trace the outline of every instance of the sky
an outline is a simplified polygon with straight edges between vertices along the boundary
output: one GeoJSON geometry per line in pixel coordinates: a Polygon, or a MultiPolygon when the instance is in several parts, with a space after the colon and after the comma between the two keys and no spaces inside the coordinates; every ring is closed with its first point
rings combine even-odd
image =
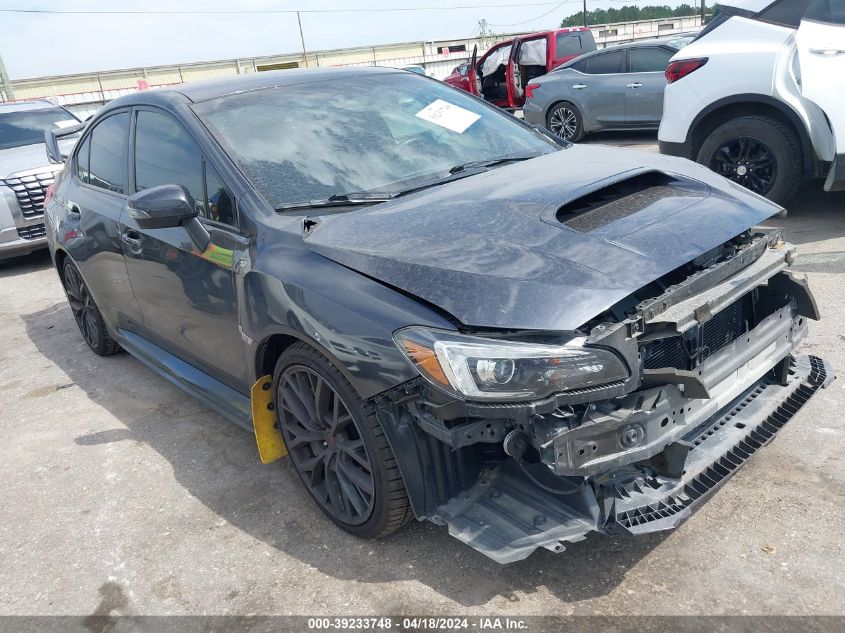
{"type": "MultiPolygon", "coordinates": [[[[353,3],[336,0],[107,0],[0,0],[0,9],[103,11],[186,11],[182,14],[152,15],[0,13],[0,54],[12,79],[167,64],[279,54],[302,50],[295,13],[214,14],[207,11],[361,9],[433,7],[424,11],[303,13],[301,17],[307,50],[350,47],[397,42],[470,37],[476,30],[479,19],[486,19],[495,33],[543,29],[558,26],[562,18],[582,10],[582,0],[544,0],[490,0],[357,0],[353,3]],[[443,9],[469,5],[512,5],[489,8],[443,9]]],[[[679,0],[588,0],[588,9],[635,4],[679,4],[679,0]]]]}

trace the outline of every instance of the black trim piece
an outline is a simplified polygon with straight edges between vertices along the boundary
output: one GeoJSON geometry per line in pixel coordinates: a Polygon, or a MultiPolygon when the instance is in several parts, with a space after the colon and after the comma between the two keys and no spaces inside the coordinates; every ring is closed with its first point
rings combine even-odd
{"type": "Polygon", "coordinates": [[[825,191],[841,191],[845,190],[845,154],[837,154],[829,170],[824,186],[825,191]]]}
{"type": "MultiPolygon", "coordinates": [[[[827,384],[832,378],[823,360],[810,356],[805,358],[810,367],[806,379],[797,385],[764,420],[750,428],[741,440],[686,482],[681,490],[660,496],[649,503],[631,508],[624,508],[613,517],[616,525],[624,531],[632,534],[649,532],[675,527],[688,517],[696,507],[702,503],[719,488],[756,452],[771,441],[774,437],[795,415],[817,390],[827,384]]],[[[686,444],[691,444],[693,451],[722,427],[737,416],[769,387],[774,387],[772,383],[763,382],[750,392],[731,409],[713,423],[712,418],[707,424],[695,429],[684,438],[686,444]]],[[[654,492],[661,486],[659,481],[641,483],[637,491],[647,494],[650,486],[654,492]]],[[[797,360],[793,359],[790,373],[794,374],[797,360]]]]}
{"type": "Polygon", "coordinates": [[[128,330],[118,329],[117,336],[120,345],[141,362],[155,372],[231,421],[253,433],[250,397],[226,385],[199,369],[182,360],[146,339],[128,330]]]}
{"type": "Polygon", "coordinates": [[[661,154],[691,159],[692,155],[691,145],[689,141],[677,142],[671,142],[658,140],[659,151],[661,154]]]}

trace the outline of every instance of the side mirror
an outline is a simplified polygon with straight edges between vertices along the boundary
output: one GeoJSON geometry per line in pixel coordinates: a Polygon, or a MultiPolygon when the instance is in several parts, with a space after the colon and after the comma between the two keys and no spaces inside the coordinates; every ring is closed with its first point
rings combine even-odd
{"type": "Polygon", "coordinates": [[[198,210],[192,196],[183,186],[174,184],[154,187],[137,192],[129,198],[129,214],[138,224],[140,228],[147,229],[168,228],[180,226],[185,222],[198,216],[198,210]]]}
{"type": "Polygon", "coordinates": [[[45,130],[44,134],[47,156],[50,163],[57,164],[61,164],[65,162],[73,148],[76,140],[78,139],[85,127],[85,122],[55,130],[45,130]]]}
{"type": "Polygon", "coordinates": [[[198,219],[199,211],[191,194],[182,185],[170,184],[145,189],[134,194],[129,198],[128,212],[141,229],[152,229],[169,228],[184,226],[192,240],[200,251],[205,251],[210,242],[210,237],[206,229],[198,219]]]}

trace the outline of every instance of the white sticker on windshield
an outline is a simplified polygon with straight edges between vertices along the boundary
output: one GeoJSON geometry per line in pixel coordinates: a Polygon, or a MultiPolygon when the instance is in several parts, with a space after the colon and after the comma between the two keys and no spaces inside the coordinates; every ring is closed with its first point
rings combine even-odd
{"type": "Polygon", "coordinates": [[[54,124],[57,129],[62,129],[73,126],[78,124],[78,121],[72,120],[61,120],[59,121],[55,121],[54,124]]]}
{"type": "Polygon", "coordinates": [[[462,133],[479,119],[480,115],[440,99],[437,99],[424,108],[416,114],[417,117],[458,133],[462,133]]]}

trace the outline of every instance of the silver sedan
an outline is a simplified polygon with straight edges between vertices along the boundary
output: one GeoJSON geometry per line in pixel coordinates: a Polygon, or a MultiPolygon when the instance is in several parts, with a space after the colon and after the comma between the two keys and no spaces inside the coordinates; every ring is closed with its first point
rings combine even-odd
{"type": "Polygon", "coordinates": [[[664,73],[670,58],[692,38],[677,38],[661,40],[648,40],[625,44],[582,55],[547,74],[532,80],[526,88],[526,101],[523,112],[526,122],[542,126],[569,141],[577,141],[588,133],[604,130],[657,129],[662,115],[664,88],[666,84],[664,73]]]}

